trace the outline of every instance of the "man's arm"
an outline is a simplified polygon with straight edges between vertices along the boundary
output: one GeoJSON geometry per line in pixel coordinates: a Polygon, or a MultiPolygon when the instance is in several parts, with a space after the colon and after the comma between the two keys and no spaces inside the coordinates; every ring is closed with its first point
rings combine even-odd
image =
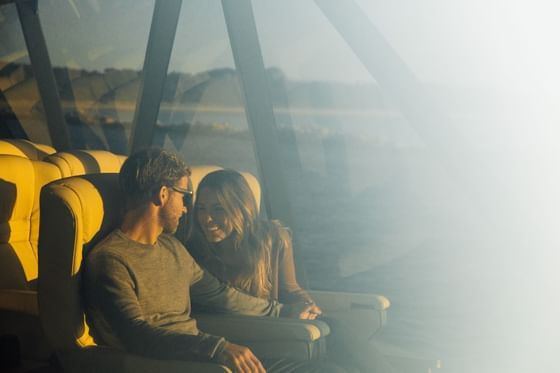
{"type": "Polygon", "coordinates": [[[313,310],[314,304],[306,302],[299,302],[292,304],[282,304],[274,300],[269,300],[255,297],[221,282],[208,272],[203,270],[191,257],[191,270],[193,274],[193,282],[190,289],[191,293],[191,302],[202,307],[211,312],[220,312],[252,316],[265,316],[297,318],[301,318],[308,319],[307,315],[313,310]]]}
{"type": "Polygon", "coordinates": [[[134,284],[127,268],[118,258],[110,256],[99,256],[88,261],[84,271],[85,300],[88,313],[88,320],[92,322],[94,328],[108,344],[112,345],[111,338],[116,338],[118,343],[129,352],[154,358],[207,361],[212,360],[220,355],[226,341],[222,338],[202,333],[196,335],[151,325],[146,321],[134,290],[134,284]]]}
{"type": "Polygon", "coordinates": [[[269,300],[255,297],[227,285],[221,282],[209,273],[205,271],[193,260],[193,277],[195,281],[191,287],[191,300],[193,304],[197,304],[215,312],[224,312],[236,314],[255,316],[272,316],[277,317],[284,314],[283,305],[274,300],[269,300]]]}

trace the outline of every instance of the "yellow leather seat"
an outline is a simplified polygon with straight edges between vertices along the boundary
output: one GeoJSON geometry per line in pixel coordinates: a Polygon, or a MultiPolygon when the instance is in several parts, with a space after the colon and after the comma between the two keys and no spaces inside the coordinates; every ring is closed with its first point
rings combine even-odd
{"type": "Polygon", "coordinates": [[[2,198],[0,208],[0,335],[11,334],[16,335],[20,343],[23,358],[35,360],[47,358],[52,351],[45,339],[38,316],[37,284],[38,274],[38,243],[40,214],[39,199],[41,188],[49,182],[70,175],[94,172],[118,171],[125,157],[102,151],[79,151],[55,153],[55,149],[46,145],[36,144],[26,140],[1,139],[0,145],[0,173],[0,194],[2,198]],[[40,161],[46,157],[48,161],[40,161]]]}
{"type": "Polygon", "coordinates": [[[32,160],[41,160],[47,155],[55,153],[57,151],[54,148],[48,145],[41,144],[37,144],[27,140],[21,139],[0,139],[0,154],[9,155],[15,155],[26,158],[32,160]]]}
{"type": "Polygon", "coordinates": [[[15,155],[0,155],[0,290],[0,334],[13,334],[19,337],[23,358],[46,358],[50,352],[42,334],[38,318],[37,294],[36,290],[38,274],[38,241],[40,216],[39,197],[41,188],[52,180],[59,179],[61,175],[56,166],[40,161],[35,161],[15,155]]]}
{"type": "Polygon", "coordinates": [[[57,353],[65,371],[70,372],[96,371],[103,372],[229,372],[227,368],[214,364],[175,361],[155,360],[129,354],[109,347],[97,346],[90,334],[85,320],[80,291],[81,266],[83,255],[96,244],[99,240],[116,227],[121,218],[123,197],[118,189],[118,174],[105,173],[66,178],[47,185],[43,190],[41,196],[42,222],[39,244],[40,250],[39,270],[41,274],[39,281],[39,292],[40,316],[47,338],[57,353]]]}
{"type": "MultiPolygon", "coordinates": [[[[129,372],[161,371],[170,372],[229,372],[227,368],[216,364],[155,360],[129,354],[109,347],[97,346],[90,334],[85,320],[80,291],[81,264],[83,256],[101,239],[116,227],[122,216],[124,199],[118,187],[118,174],[106,174],[85,175],[58,180],[46,186],[41,193],[41,228],[39,242],[40,255],[39,260],[39,300],[41,321],[49,341],[57,353],[66,372],[94,371],[129,372]]],[[[261,357],[295,356],[295,352],[289,352],[291,346],[306,346],[328,333],[328,327],[320,322],[312,323],[301,320],[273,320],[269,318],[239,317],[230,319],[218,318],[221,322],[213,323],[211,318],[204,321],[205,331],[225,336],[233,341],[243,342],[243,337],[249,336],[254,343],[260,344],[272,339],[267,348],[262,349],[261,357]]],[[[197,176],[205,171],[193,167],[193,175],[197,176]]],[[[308,357],[308,351],[304,350],[299,357],[308,357]]],[[[250,345],[251,349],[259,347],[250,345]]]]}
{"type": "MultiPolygon", "coordinates": [[[[369,349],[368,345],[374,335],[380,331],[387,322],[387,311],[390,306],[389,300],[382,295],[372,294],[362,294],[307,290],[311,296],[322,309],[323,313],[331,320],[335,320],[345,330],[337,332],[337,338],[346,344],[355,347],[352,351],[356,358],[370,354],[375,350],[369,349]]],[[[261,191],[260,183],[257,178],[249,172],[241,172],[251,189],[257,202],[257,207],[260,207],[261,191]]],[[[325,347],[320,338],[316,338],[318,342],[308,345],[310,357],[325,354],[325,347]],[[314,352],[313,349],[320,349],[314,352]]],[[[219,320],[215,321],[205,315],[199,319],[199,325],[205,328],[207,319],[211,319],[213,323],[218,324],[219,320]]],[[[206,174],[220,168],[216,168],[198,176],[196,188],[206,174]]],[[[320,335],[324,337],[329,334],[329,330],[322,330],[320,335]]],[[[212,333],[214,325],[209,322],[208,330],[212,333]]],[[[258,345],[254,351],[259,351],[258,345]]],[[[376,355],[370,358],[375,359],[376,355]]]]}
{"type": "Polygon", "coordinates": [[[127,157],[123,155],[119,155],[108,151],[100,150],[72,150],[74,151],[59,152],[46,156],[43,161],[56,165],[60,170],[62,177],[76,176],[93,173],[114,173],[119,172],[122,165],[127,157]]]}
{"type": "MultiPolygon", "coordinates": [[[[199,184],[206,175],[212,172],[223,169],[222,167],[213,165],[206,165],[204,166],[196,166],[191,168],[191,175],[190,180],[192,189],[195,194],[199,184]]],[[[256,177],[252,174],[248,172],[240,172],[244,177],[248,183],[255,197],[257,204],[257,208],[260,208],[261,196],[261,189],[260,184],[256,177]]]]}
{"type": "MultiPolygon", "coordinates": [[[[326,354],[326,345],[325,338],[330,332],[328,325],[321,321],[300,320],[260,318],[232,315],[222,315],[196,314],[198,325],[204,330],[212,334],[221,335],[233,341],[249,346],[258,356],[277,357],[289,357],[297,359],[318,359],[326,354]],[[285,328],[279,333],[278,328],[285,328]],[[261,329],[255,333],[256,328],[261,329]]],[[[222,167],[211,165],[213,166],[196,166],[191,168],[191,186],[195,195],[201,181],[209,173],[222,169],[222,167]]],[[[260,208],[261,196],[261,188],[258,179],[249,172],[240,172],[249,185],[257,203],[257,208],[260,208]]],[[[181,222],[177,235],[180,241],[185,242],[188,232],[187,222],[181,222]]]]}
{"type": "Polygon", "coordinates": [[[2,198],[2,207],[0,211],[0,267],[0,288],[6,288],[31,290],[35,289],[35,282],[38,276],[37,262],[37,248],[39,229],[39,194],[42,187],[51,181],[60,178],[60,172],[55,166],[39,161],[34,161],[17,156],[0,155],[0,194],[2,198]]]}

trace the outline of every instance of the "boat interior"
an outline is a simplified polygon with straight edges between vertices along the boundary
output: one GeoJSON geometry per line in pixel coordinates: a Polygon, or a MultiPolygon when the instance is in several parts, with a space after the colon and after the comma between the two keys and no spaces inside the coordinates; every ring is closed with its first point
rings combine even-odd
{"type": "MultiPolygon", "coordinates": [[[[123,212],[123,196],[118,185],[118,172],[129,155],[146,147],[159,147],[179,154],[191,168],[190,184],[194,193],[205,174],[221,169],[239,170],[250,186],[263,218],[279,220],[292,231],[297,279],[330,319],[343,326],[347,339],[352,359],[372,361],[371,372],[400,373],[555,372],[560,365],[556,352],[560,310],[558,214],[560,207],[558,100],[560,49],[555,39],[560,32],[555,16],[560,7],[545,1],[471,1],[285,0],[281,2],[249,0],[0,0],[0,370],[17,373],[108,372],[232,372],[227,366],[212,363],[149,359],[95,343],[85,318],[81,290],[82,258],[118,224],[123,212]],[[377,358],[387,362],[386,368],[373,367],[377,358]]],[[[194,313],[200,329],[247,346],[261,358],[328,359],[331,328],[326,321],[214,314],[201,310],[194,313]]],[[[187,213],[175,235],[185,243],[191,217],[187,213]]]]}

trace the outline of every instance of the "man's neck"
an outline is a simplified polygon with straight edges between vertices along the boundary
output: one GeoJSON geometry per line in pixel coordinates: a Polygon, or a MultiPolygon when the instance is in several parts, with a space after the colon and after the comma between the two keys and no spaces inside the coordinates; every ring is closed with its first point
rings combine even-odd
{"type": "Polygon", "coordinates": [[[122,223],[120,229],[129,239],[144,244],[152,245],[156,243],[158,238],[164,230],[159,223],[159,219],[155,210],[148,207],[146,208],[131,210],[126,213],[122,223]]]}

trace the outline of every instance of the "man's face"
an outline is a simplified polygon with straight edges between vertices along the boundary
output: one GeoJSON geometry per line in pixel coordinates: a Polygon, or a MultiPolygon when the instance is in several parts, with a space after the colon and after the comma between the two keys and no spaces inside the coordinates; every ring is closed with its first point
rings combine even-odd
{"type": "Polygon", "coordinates": [[[184,203],[184,195],[192,192],[188,190],[188,177],[184,175],[177,183],[177,184],[171,187],[167,187],[169,194],[169,196],[166,202],[160,211],[160,216],[163,226],[163,231],[166,233],[175,233],[177,229],[180,217],[188,211],[184,203]]]}

